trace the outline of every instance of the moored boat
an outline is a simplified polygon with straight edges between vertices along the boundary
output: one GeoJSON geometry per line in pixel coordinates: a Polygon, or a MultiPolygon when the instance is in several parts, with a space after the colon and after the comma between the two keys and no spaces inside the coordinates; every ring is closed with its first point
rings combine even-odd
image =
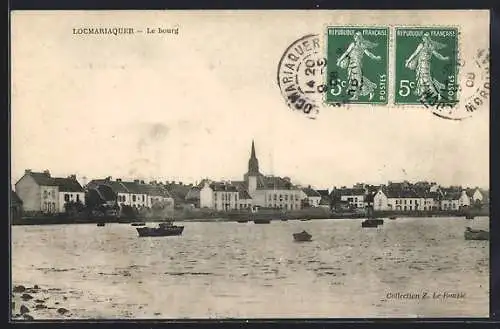
{"type": "Polygon", "coordinates": [[[241,219],[236,221],[239,223],[246,223],[249,221],[245,219],[241,219]]]}
{"type": "Polygon", "coordinates": [[[170,221],[165,223],[161,223],[156,227],[137,227],[136,229],[140,237],[149,237],[170,236],[177,236],[181,235],[184,229],[184,226],[179,226],[173,225],[170,221]]]}
{"type": "Polygon", "coordinates": [[[269,219],[254,219],[254,224],[270,224],[271,220],[269,219]]]}
{"type": "Polygon", "coordinates": [[[378,227],[379,223],[377,219],[367,219],[363,221],[361,226],[364,228],[374,228],[378,227]]]}
{"type": "Polygon", "coordinates": [[[466,229],[464,233],[464,236],[465,240],[489,240],[489,233],[488,231],[480,230],[474,230],[469,227],[466,227],[466,229]]]}
{"type": "Polygon", "coordinates": [[[474,215],[468,214],[464,217],[466,217],[466,219],[474,219],[474,215]]]}
{"type": "Polygon", "coordinates": [[[97,223],[97,226],[100,227],[101,227],[105,226],[105,223],[97,223]]]}
{"type": "Polygon", "coordinates": [[[146,225],[145,222],[135,222],[130,225],[132,226],[144,226],[146,225]]]}
{"type": "Polygon", "coordinates": [[[294,241],[301,242],[307,242],[312,240],[312,235],[307,232],[305,230],[299,233],[294,233],[293,235],[294,241]]]}
{"type": "Polygon", "coordinates": [[[394,220],[398,218],[395,216],[390,216],[389,218],[390,220],[394,220]]]}

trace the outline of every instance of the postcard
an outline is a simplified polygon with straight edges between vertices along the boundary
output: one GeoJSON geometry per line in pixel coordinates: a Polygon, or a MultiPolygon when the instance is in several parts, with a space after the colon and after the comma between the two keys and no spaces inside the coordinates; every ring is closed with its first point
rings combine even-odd
{"type": "Polygon", "coordinates": [[[385,318],[489,317],[489,98],[489,12],[485,10],[306,10],[204,10],[165,11],[11,11],[11,184],[10,207],[11,239],[11,321],[127,319],[385,318]]]}

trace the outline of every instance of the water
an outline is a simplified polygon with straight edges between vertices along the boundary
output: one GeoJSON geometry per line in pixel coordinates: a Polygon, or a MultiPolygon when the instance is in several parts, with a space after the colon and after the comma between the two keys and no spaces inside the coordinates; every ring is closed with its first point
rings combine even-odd
{"type": "MultiPolygon", "coordinates": [[[[463,233],[468,221],[462,218],[407,218],[386,221],[382,227],[361,229],[361,220],[274,221],[267,225],[231,223],[186,223],[183,235],[178,237],[138,238],[135,228],[125,224],[108,224],[104,227],[79,225],[12,226],[12,279],[15,284],[39,285],[48,288],[58,288],[65,294],[66,306],[74,318],[150,318],[305,317],[405,317],[489,316],[489,243],[485,241],[464,241],[463,233]],[[389,294],[446,292],[466,293],[464,298],[418,299],[387,298],[389,294]],[[292,234],[304,229],[313,235],[313,242],[293,242],[292,234]]],[[[488,228],[488,218],[475,218],[474,228],[488,228]]],[[[37,318],[50,317],[41,313],[37,318]]]]}

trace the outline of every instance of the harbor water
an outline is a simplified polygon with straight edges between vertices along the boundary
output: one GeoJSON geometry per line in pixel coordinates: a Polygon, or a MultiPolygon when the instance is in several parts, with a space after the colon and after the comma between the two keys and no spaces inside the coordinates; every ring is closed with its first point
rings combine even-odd
{"type": "MultiPolygon", "coordinates": [[[[12,283],[29,286],[38,285],[70,311],[63,317],[76,319],[205,318],[402,317],[483,317],[489,315],[489,241],[465,241],[464,227],[488,229],[488,217],[471,220],[463,218],[414,218],[386,219],[384,225],[377,228],[361,228],[361,220],[354,219],[344,220],[274,221],[267,225],[230,222],[205,223],[193,222],[177,223],[186,226],[182,236],[139,238],[134,227],[127,224],[107,224],[102,228],[93,224],[13,226],[11,231],[12,247],[12,283]],[[312,235],[312,242],[293,242],[292,234],[304,230],[312,235]]],[[[55,318],[46,308],[31,312],[35,319],[55,318]]]]}

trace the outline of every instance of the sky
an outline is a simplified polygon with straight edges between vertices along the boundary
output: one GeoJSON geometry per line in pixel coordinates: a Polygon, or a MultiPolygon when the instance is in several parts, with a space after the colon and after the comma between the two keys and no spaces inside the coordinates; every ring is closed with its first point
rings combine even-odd
{"type": "Polygon", "coordinates": [[[241,180],[247,168],[251,142],[255,142],[261,173],[290,177],[294,182],[319,188],[348,185],[360,182],[379,184],[389,181],[435,181],[443,185],[489,186],[489,108],[482,109],[466,120],[454,121],[439,118],[422,108],[400,108],[393,105],[372,107],[360,106],[322,109],[317,120],[311,120],[287,107],[276,83],[277,68],[280,58],[291,43],[309,33],[324,33],[326,25],[367,24],[372,25],[436,23],[461,26],[461,45],[465,58],[472,58],[470,49],[488,45],[489,17],[487,12],[423,13],[387,12],[374,15],[373,11],[339,12],[316,11],[222,12],[150,12],[94,12],[14,12],[12,17],[11,180],[14,184],[28,168],[38,172],[48,168],[55,177],[76,174],[80,181],[106,177],[195,183],[203,178],[241,180]],[[72,29],[81,27],[179,28],[179,34],[131,35],[73,35],[72,29]]]}

